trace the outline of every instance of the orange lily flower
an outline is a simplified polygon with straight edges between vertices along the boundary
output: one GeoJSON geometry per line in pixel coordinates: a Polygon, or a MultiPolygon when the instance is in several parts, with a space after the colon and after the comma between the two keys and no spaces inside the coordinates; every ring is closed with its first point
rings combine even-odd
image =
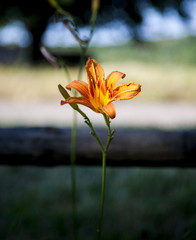
{"type": "Polygon", "coordinates": [[[61,100],[61,105],[75,103],[84,105],[88,107],[94,111],[98,113],[104,113],[108,115],[111,119],[115,118],[116,114],[115,108],[112,102],[119,100],[126,100],[131,99],[139,94],[141,90],[141,86],[139,84],[131,82],[127,84],[123,83],[117,86],[116,85],[119,79],[125,77],[125,74],[117,71],[114,71],[105,79],[104,71],[100,65],[93,59],[89,58],[86,64],[85,68],[87,73],[88,83],[81,81],[76,80],[67,85],[66,88],[69,90],[74,89],[78,91],[81,95],[80,97],[68,97],[65,101],[61,100]]]}

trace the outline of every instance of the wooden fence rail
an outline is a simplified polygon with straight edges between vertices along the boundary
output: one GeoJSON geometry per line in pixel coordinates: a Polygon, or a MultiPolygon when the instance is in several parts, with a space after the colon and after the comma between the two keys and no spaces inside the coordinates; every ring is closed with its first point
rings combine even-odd
{"type": "MultiPolygon", "coordinates": [[[[155,167],[160,166],[189,167],[196,167],[196,130],[171,131],[151,130],[140,130],[118,129],[115,134],[115,137],[108,152],[107,165],[114,166],[151,166],[155,167]]],[[[47,166],[67,165],[70,164],[70,143],[71,129],[53,128],[0,128],[0,165],[24,165],[47,166]]],[[[101,157],[100,150],[97,143],[90,134],[88,129],[84,128],[82,129],[78,129],[77,136],[77,154],[76,165],[101,165],[101,157]]],[[[102,140],[105,141],[107,132],[106,129],[99,129],[98,133],[102,140]]]]}

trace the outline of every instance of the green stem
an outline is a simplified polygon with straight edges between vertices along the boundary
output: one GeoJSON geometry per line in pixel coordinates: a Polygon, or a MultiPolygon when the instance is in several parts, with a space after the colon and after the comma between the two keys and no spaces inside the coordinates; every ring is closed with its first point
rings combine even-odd
{"type": "MultiPolygon", "coordinates": [[[[77,129],[77,111],[74,111],[73,114],[72,132],[71,141],[71,180],[72,198],[72,210],[73,224],[74,240],[77,240],[78,238],[78,222],[77,213],[76,194],[76,172],[75,168],[76,156],[76,147],[77,129]]],[[[82,61],[84,58],[84,52],[82,52],[81,56],[80,67],[78,73],[78,80],[82,79],[81,78],[82,72],[82,65],[83,67],[82,61]]],[[[77,92],[75,90],[75,96],[77,96],[77,92]]]]}
{"type": "MultiPolygon", "coordinates": [[[[76,146],[77,128],[77,111],[74,111],[72,128],[71,145],[71,175],[72,201],[72,208],[73,224],[74,236],[74,240],[77,240],[78,238],[78,224],[76,200],[76,173],[75,169],[76,153],[76,146]]],[[[78,73],[78,80],[81,80],[83,65],[84,60],[88,45],[85,47],[81,48],[81,54],[80,65],[78,73]]],[[[75,91],[74,95],[77,96],[77,92],[75,91]]]]}
{"type": "Polygon", "coordinates": [[[63,60],[63,59],[60,58],[59,61],[60,64],[63,68],[67,77],[68,83],[71,83],[71,76],[68,68],[66,64],[63,60]]]}
{"type": "Polygon", "coordinates": [[[108,139],[106,144],[105,151],[107,154],[107,151],[111,142],[113,139],[114,138],[113,135],[115,132],[115,130],[112,130],[111,132],[110,122],[109,117],[105,114],[103,114],[106,124],[108,128],[108,139]]]}
{"type": "Polygon", "coordinates": [[[105,114],[103,114],[106,124],[108,128],[108,137],[106,145],[103,151],[102,152],[102,182],[101,199],[100,214],[99,218],[98,233],[98,240],[102,239],[101,238],[102,227],[103,217],[104,206],[105,190],[106,172],[106,165],[107,151],[111,142],[113,139],[114,129],[112,132],[110,126],[110,122],[109,117],[105,114]]]}
{"type": "Polygon", "coordinates": [[[82,76],[82,72],[84,63],[85,63],[85,59],[86,53],[88,49],[88,45],[83,46],[83,45],[80,44],[81,53],[80,62],[80,67],[78,73],[78,78],[76,79],[81,80],[82,76]]]}
{"type": "MultiPolygon", "coordinates": [[[[75,171],[76,153],[76,148],[77,126],[77,113],[78,112],[74,111],[72,128],[71,143],[71,154],[70,158],[71,166],[71,177],[72,207],[73,224],[74,232],[74,240],[78,240],[78,221],[77,217],[76,198],[76,175],[75,171]]],[[[79,38],[76,39],[80,42],[79,43],[81,48],[81,52],[80,65],[78,73],[78,80],[81,80],[83,65],[85,58],[86,53],[88,49],[90,41],[92,37],[94,31],[95,23],[97,15],[98,7],[94,6],[92,10],[93,10],[92,14],[91,23],[90,21],[91,27],[90,35],[89,39],[86,44],[81,44],[83,43],[79,41],[79,38]]],[[[73,17],[68,13],[69,12],[64,11],[61,7],[56,1],[57,0],[49,0],[50,4],[61,14],[71,18],[72,22],[73,25],[74,23],[73,17]]],[[[88,124],[91,128],[92,132],[92,134],[96,139],[103,153],[103,147],[101,143],[101,142],[97,136],[95,131],[90,121],[86,115],[78,108],[77,110],[85,119],[88,123],[88,124]]],[[[69,72],[66,66],[61,59],[60,61],[63,66],[68,78],[69,82],[71,82],[71,78],[69,74],[69,72]]],[[[75,37],[77,36],[69,29],[75,37]]],[[[77,96],[77,92],[75,92],[75,96],[77,96]]]]}
{"type": "Polygon", "coordinates": [[[102,229],[103,215],[104,207],[105,191],[105,187],[106,171],[106,155],[107,155],[105,151],[103,151],[102,154],[102,181],[101,198],[100,214],[99,216],[98,233],[98,240],[102,239],[101,238],[102,229]]]}
{"type": "Polygon", "coordinates": [[[92,131],[91,133],[98,143],[102,152],[102,183],[101,198],[100,213],[99,217],[98,230],[98,240],[102,239],[101,238],[102,227],[103,217],[104,206],[105,192],[106,173],[106,165],[107,151],[111,142],[113,139],[114,130],[111,131],[109,117],[105,114],[103,114],[108,130],[108,137],[107,142],[105,148],[103,146],[100,139],[99,138],[96,133],[92,124],[90,120],[84,112],[78,107],[75,110],[81,114],[84,118],[85,119],[85,123],[90,127],[92,131]]]}
{"type": "MultiPolygon", "coordinates": [[[[71,150],[71,169],[72,189],[72,213],[73,219],[74,235],[74,239],[77,240],[78,238],[78,221],[77,217],[76,200],[76,176],[75,171],[76,151],[76,146],[77,126],[77,113],[78,112],[74,111],[74,116],[72,128],[71,150]]],[[[94,25],[96,20],[96,16],[94,12],[93,13],[93,17],[91,21],[91,29],[90,36],[89,40],[87,44],[83,45],[80,43],[81,52],[80,65],[78,73],[78,80],[81,80],[82,74],[83,65],[85,60],[86,53],[88,49],[90,41],[92,37],[94,30],[94,25]]],[[[83,116],[90,127],[92,131],[92,135],[95,137],[103,153],[103,147],[100,140],[96,134],[96,133],[88,117],[78,108],[77,111],[83,116]]],[[[77,96],[77,94],[75,91],[75,96],[77,96]]]]}
{"type": "Polygon", "coordinates": [[[74,239],[77,240],[78,238],[78,222],[77,215],[76,198],[76,175],[75,170],[76,152],[76,146],[77,128],[77,112],[74,111],[72,128],[71,143],[71,155],[70,159],[71,163],[71,177],[72,201],[72,209],[73,223],[74,239]]]}
{"type": "MultiPolygon", "coordinates": [[[[74,240],[77,240],[78,238],[78,222],[77,213],[76,194],[76,173],[75,169],[76,155],[76,147],[77,129],[77,111],[74,111],[73,114],[72,132],[71,141],[71,180],[72,198],[72,208],[73,226],[74,236],[74,240]]],[[[83,63],[85,57],[86,49],[84,50],[82,49],[80,64],[80,67],[78,73],[78,80],[80,80],[81,79],[83,63]]],[[[77,96],[77,92],[75,90],[75,96],[77,96]]]]}
{"type": "Polygon", "coordinates": [[[102,152],[104,151],[104,148],[99,138],[96,133],[96,131],[95,131],[93,126],[90,120],[84,112],[78,107],[76,110],[77,111],[84,117],[85,121],[85,122],[90,128],[92,130],[91,135],[95,138],[99,145],[102,152]]]}

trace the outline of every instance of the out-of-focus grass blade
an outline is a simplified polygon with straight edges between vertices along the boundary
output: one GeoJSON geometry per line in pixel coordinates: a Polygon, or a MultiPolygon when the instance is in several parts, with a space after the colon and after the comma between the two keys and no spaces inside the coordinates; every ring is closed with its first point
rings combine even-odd
{"type": "Polygon", "coordinates": [[[60,69],[62,67],[54,56],[53,56],[47,51],[45,47],[42,46],[40,49],[41,52],[46,59],[54,66],[60,69]]]}

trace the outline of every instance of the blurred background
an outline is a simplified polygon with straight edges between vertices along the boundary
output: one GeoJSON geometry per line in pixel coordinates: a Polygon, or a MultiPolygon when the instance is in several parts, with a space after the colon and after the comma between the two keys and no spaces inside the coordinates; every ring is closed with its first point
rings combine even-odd
{"type": "MultiPolygon", "coordinates": [[[[117,117],[113,122],[114,126],[121,125],[122,120],[127,127],[155,127],[174,128],[195,127],[196,117],[195,105],[196,95],[195,67],[196,59],[196,16],[196,2],[189,0],[146,1],[148,0],[132,1],[109,0],[101,2],[94,33],[87,55],[97,60],[104,68],[106,76],[112,71],[116,70],[126,73],[126,77],[124,81],[141,83],[143,92],[133,100],[116,103],[117,111],[117,117]],[[124,110],[130,107],[131,111],[124,110]]],[[[58,83],[66,87],[67,77],[64,71],[55,69],[45,60],[40,51],[40,46],[44,46],[56,56],[63,58],[70,71],[71,80],[77,79],[81,51],[77,41],[62,22],[56,22],[54,16],[55,11],[47,1],[42,1],[39,5],[33,1],[3,1],[0,11],[0,82],[1,113],[0,124],[4,126],[21,125],[37,125],[70,126],[72,119],[72,114],[69,106],[61,107],[59,104],[61,97],[57,89],[58,83]]],[[[83,39],[88,38],[90,33],[91,1],[82,2],[74,0],[62,0],[58,3],[74,16],[79,32],[79,36],[83,39]]],[[[89,111],[96,124],[103,124],[98,115],[89,111]]],[[[82,80],[86,81],[86,74],[84,70],[82,80]]],[[[80,124],[83,125],[83,119],[79,119],[80,124]]]]}
{"type": "MultiPolygon", "coordinates": [[[[112,71],[116,70],[126,73],[126,77],[123,81],[140,83],[142,87],[142,93],[134,100],[115,103],[117,116],[112,122],[113,127],[121,127],[145,129],[150,128],[172,130],[191,129],[196,127],[196,7],[196,0],[167,0],[163,1],[145,0],[132,1],[124,0],[107,0],[101,1],[94,34],[87,55],[97,60],[104,69],[106,76],[112,71]]],[[[40,53],[40,46],[44,46],[56,56],[63,58],[69,69],[72,80],[77,79],[80,56],[80,48],[78,43],[66,27],[60,22],[55,22],[54,15],[55,11],[47,1],[20,1],[2,0],[0,10],[0,127],[31,126],[43,126],[70,127],[72,123],[72,112],[69,106],[60,107],[61,96],[57,88],[58,83],[66,87],[68,81],[65,71],[57,69],[50,65],[40,53]]],[[[117,168],[108,168],[106,203],[103,235],[105,239],[157,240],[166,239],[176,240],[183,239],[195,239],[196,225],[196,173],[194,169],[117,168]]],[[[16,167],[0,166],[0,188],[2,193],[0,197],[0,239],[72,239],[71,201],[70,184],[70,167],[43,168],[33,167],[16,167]]],[[[78,189],[78,207],[80,231],[81,238],[90,239],[96,237],[96,227],[98,216],[101,181],[101,169],[89,167],[77,167],[78,189]]],[[[90,33],[91,1],[67,0],[58,0],[60,5],[74,16],[79,29],[80,38],[87,39],[90,33]]],[[[104,123],[99,115],[89,110],[84,108],[97,127],[103,127],[104,123]]],[[[83,119],[78,118],[79,125],[84,128],[83,119]]],[[[82,80],[86,81],[86,73],[83,71],[82,80]]]]}

